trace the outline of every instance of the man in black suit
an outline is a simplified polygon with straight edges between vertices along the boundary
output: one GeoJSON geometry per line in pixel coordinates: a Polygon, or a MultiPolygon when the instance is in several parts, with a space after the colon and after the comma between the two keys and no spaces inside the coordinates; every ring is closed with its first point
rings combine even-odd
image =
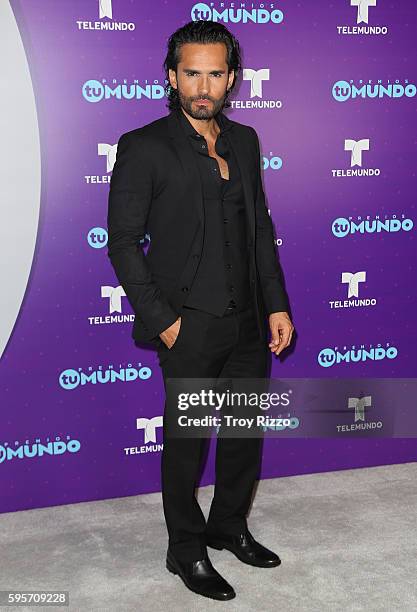
{"type": "MultiPolygon", "coordinates": [[[[222,24],[208,21],[187,23],[170,37],[165,65],[170,114],[121,136],[111,182],[108,216],[108,255],[135,314],[132,336],[135,340],[150,343],[156,347],[165,383],[166,378],[262,378],[266,376],[271,353],[278,354],[289,345],[294,328],[288,315],[288,298],[283,286],[281,269],[276,256],[272,223],[266,207],[261,178],[259,141],[255,129],[228,119],[222,112],[241,68],[239,43],[222,24]],[[151,239],[146,258],[139,243],[147,230],[151,239]],[[268,344],[266,316],[272,338],[268,344]]],[[[216,451],[216,485],[207,523],[195,496],[195,489],[205,438],[180,438],[167,436],[167,413],[174,408],[165,403],[164,446],[162,457],[162,498],[169,539],[166,564],[170,571],[179,575],[189,589],[207,597],[224,600],[236,596],[233,588],[211,565],[206,546],[231,550],[242,562],[259,567],[272,567],[281,564],[278,556],[256,541],[248,529],[246,518],[261,459],[261,438],[218,437],[216,451]]]]}

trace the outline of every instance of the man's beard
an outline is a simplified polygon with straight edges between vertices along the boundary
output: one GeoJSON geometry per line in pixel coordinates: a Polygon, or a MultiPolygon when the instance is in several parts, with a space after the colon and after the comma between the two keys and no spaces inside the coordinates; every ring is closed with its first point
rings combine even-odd
{"type": "Polygon", "coordinates": [[[226,94],[218,100],[216,100],[209,96],[203,97],[186,97],[181,94],[181,92],[178,92],[180,104],[185,111],[193,118],[199,120],[211,120],[223,107],[225,102],[226,94]],[[196,100],[204,100],[208,100],[213,104],[209,104],[206,106],[201,106],[196,108],[193,104],[196,100]]]}

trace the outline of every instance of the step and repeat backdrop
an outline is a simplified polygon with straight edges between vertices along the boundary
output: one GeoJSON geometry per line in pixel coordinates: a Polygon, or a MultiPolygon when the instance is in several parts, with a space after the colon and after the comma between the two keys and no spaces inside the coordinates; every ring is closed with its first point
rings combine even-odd
{"type": "MultiPolygon", "coordinates": [[[[395,381],[415,379],[417,370],[416,291],[416,39],[417,5],[415,1],[347,0],[194,3],[188,0],[18,0],[1,3],[0,32],[3,79],[1,223],[0,442],[0,512],[159,491],[164,389],[156,352],[135,345],[131,337],[134,314],[108,260],[106,223],[109,185],[120,135],[168,113],[163,65],[169,34],[190,20],[209,19],[223,23],[237,36],[243,49],[243,69],[227,116],[255,128],[260,136],[264,186],[298,337],[282,359],[273,359],[272,378],[310,381],[313,395],[318,381],[332,380],[326,404],[338,418],[332,435],[313,437],[303,430],[303,419],[286,410],[292,433],[265,439],[262,478],[417,460],[417,441],[404,427],[399,437],[377,410],[385,396],[385,419],[408,401],[404,388],[392,393],[395,381]],[[370,382],[383,379],[386,390],[373,395],[370,382]]],[[[215,443],[213,439],[201,483],[213,483],[215,443]]],[[[142,246],[146,250],[152,237],[148,235],[142,246]]]]}

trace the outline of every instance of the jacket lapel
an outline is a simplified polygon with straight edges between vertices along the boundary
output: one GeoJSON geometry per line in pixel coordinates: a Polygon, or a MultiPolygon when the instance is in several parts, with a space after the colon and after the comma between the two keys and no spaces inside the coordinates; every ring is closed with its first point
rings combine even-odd
{"type": "Polygon", "coordinates": [[[189,194],[191,202],[195,203],[197,210],[198,216],[203,227],[204,225],[204,217],[203,196],[202,183],[197,161],[193,149],[181,127],[175,114],[175,112],[171,112],[167,117],[169,134],[172,140],[173,145],[179,158],[185,175],[192,178],[190,179],[191,191],[189,194]]]}
{"type": "MultiPolygon", "coordinates": [[[[236,129],[231,128],[225,135],[235,155],[240,171],[249,228],[250,235],[253,240],[255,229],[255,196],[250,179],[250,163],[251,158],[250,151],[247,150],[246,145],[239,136],[236,129]]],[[[226,123],[231,121],[224,115],[223,116],[226,123]]]]}

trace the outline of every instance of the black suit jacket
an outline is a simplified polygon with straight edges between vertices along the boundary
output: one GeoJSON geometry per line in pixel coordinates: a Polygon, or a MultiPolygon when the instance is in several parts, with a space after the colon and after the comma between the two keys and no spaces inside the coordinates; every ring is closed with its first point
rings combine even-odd
{"type": "MultiPolygon", "coordinates": [[[[111,179],[108,206],[108,255],[117,277],[135,314],[132,336],[137,341],[151,342],[178,318],[180,309],[192,284],[202,252],[204,225],[202,185],[194,152],[173,111],[170,114],[122,135],[119,139],[116,160],[111,179]],[[150,243],[146,256],[138,242],[150,233],[150,243]]],[[[248,220],[248,247],[250,254],[250,279],[257,315],[260,337],[266,340],[267,328],[264,316],[271,312],[288,310],[288,298],[282,283],[282,273],[275,250],[272,221],[267,211],[261,177],[259,140],[253,128],[231,120],[223,114],[223,120],[233,125],[228,135],[240,168],[248,220]]]]}

